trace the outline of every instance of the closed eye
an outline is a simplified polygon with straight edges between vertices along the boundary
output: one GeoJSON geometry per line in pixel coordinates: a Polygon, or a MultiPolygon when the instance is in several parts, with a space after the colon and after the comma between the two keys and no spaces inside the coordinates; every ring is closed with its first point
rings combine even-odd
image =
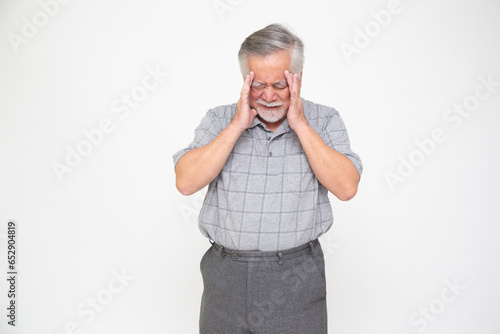
{"type": "Polygon", "coordinates": [[[277,83],[273,85],[276,89],[284,89],[288,87],[288,84],[286,83],[277,83]]]}
{"type": "MultiPolygon", "coordinates": [[[[288,84],[286,80],[272,84],[272,86],[276,89],[281,90],[287,88],[288,86],[288,84]]],[[[252,82],[251,87],[257,89],[262,89],[267,86],[263,83],[255,82],[256,81],[252,82]]]]}

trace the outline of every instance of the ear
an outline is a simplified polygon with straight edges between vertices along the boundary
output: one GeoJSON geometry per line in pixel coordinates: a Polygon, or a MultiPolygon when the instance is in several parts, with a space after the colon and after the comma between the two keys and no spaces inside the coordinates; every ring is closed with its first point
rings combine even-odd
{"type": "Polygon", "coordinates": [[[299,88],[300,89],[301,87],[303,75],[303,69],[301,69],[300,75],[300,79],[298,80],[299,88]]]}

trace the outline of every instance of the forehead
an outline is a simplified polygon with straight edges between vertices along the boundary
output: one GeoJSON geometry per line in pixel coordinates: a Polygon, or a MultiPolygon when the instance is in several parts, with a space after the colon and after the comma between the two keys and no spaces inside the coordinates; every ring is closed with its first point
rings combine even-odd
{"type": "Polygon", "coordinates": [[[290,54],[286,51],[280,51],[261,57],[262,56],[249,55],[247,59],[248,66],[249,70],[254,72],[255,76],[254,80],[258,82],[267,83],[271,84],[279,82],[286,79],[284,75],[284,71],[290,69],[290,54]]]}

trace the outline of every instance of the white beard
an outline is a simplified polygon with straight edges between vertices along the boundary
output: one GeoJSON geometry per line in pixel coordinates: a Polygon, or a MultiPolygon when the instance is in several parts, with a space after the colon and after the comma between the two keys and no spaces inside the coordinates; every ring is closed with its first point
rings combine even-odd
{"type": "Polygon", "coordinates": [[[256,101],[257,104],[256,109],[260,117],[265,121],[270,123],[274,123],[282,119],[286,112],[285,108],[283,106],[282,102],[274,102],[268,103],[260,99],[256,101]],[[266,104],[268,106],[280,106],[280,108],[276,108],[270,109],[266,108],[266,104]]]}

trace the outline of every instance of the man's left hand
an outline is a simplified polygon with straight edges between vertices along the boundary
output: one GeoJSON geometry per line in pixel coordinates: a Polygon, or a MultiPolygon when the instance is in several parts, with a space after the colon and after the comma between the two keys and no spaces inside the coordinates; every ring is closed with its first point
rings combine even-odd
{"type": "Polygon", "coordinates": [[[304,115],[303,106],[302,100],[300,96],[300,83],[298,79],[298,73],[292,74],[287,70],[285,70],[284,74],[287,81],[290,92],[290,105],[287,114],[288,124],[291,128],[295,130],[300,127],[308,124],[306,119],[304,115]]]}

